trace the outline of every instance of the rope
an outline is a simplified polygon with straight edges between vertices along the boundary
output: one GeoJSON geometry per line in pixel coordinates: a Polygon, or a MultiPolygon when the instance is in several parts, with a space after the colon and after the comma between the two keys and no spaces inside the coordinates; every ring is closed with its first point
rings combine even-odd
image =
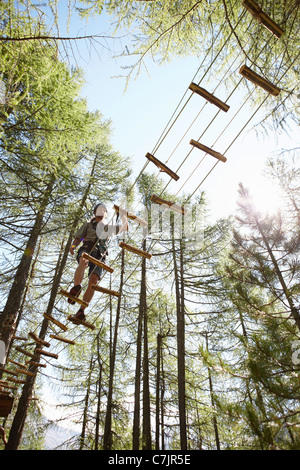
{"type": "MultiPolygon", "coordinates": [[[[153,154],[157,151],[177,121],[189,102],[192,96],[192,93],[179,111],[179,108],[188,92],[187,89],[172,115],[153,149],[153,154]]],[[[269,96],[267,96],[256,109],[231,142],[223,153],[225,155],[264,104],[269,96]]],[[[202,81],[231,37],[232,33],[231,32],[213,60],[201,79],[198,84],[202,81]]],[[[192,198],[199,188],[219,163],[219,161],[217,161],[202,180],[190,196],[189,196],[188,201],[192,199],[192,198]]],[[[246,103],[255,90],[253,90],[240,107],[239,109],[231,120],[226,126],[218,137],[213,146],[239,113],[242,108],[246,103]]],[[[166,162],[168,162],[173,155],[179,144],[205,107],[207,103],[206,103],[194,119],[185,133],[169,157],[166,162]]],[[[175,195],[177,195],[187,183],[199,166],[205,157],[205,154],[203,158],[192,171],[184,183],[175,195]]],[[[147,161],[134,182],[129,191],[131,191],[136,184],[149,163],[149,161],[147,161]]],[[[135,267],[125,280],[124,285],[128,281],[140,265],[141,261],[135,267]]],[[[219,110],[206,128],[199,139],[201,138],[211,125],[220,111],[219,110]]],[[[205,61],[208,55],[208,51],[207,53],[192,80],[194,80],[205,61]]],[[[278,84],[292,66],[292,63],[277,81],[278,84]]],[[[179,170],[186,161],[191,152],[191,150],[180,165],[177,171],[179,170]]],[[[238,87],[242,79],[241,79],[227,99],[226,102],[238,87]]],[[[120,255],[119,252],[111,264],[113,266],[120,255]]],[[[236,27],[245,14],[245,10],[240,17],[236,27]]],[[[84,335],[84,331],[79,333],[76,339],[84,335]]],[[[270,38],[262,49],[263,50],[265,48],[272,38],[270,38]]],[[[226,22],[224,22],[218,34],[220,34],[226,22]]],[[[60,351],[61,352],[69,345],[64,345],[60,351]]],[[[293,62],[293,63],[299,58],[300,52],[293,62]]],[[[233,64],[232,63],[224,77],[228,73],[233,64]]],[[[162,192],[165,191],[171,180],[169,182],[165,187],[162,192]]],[[[155,246],[156,242],[152,242],[151,247],[155,246]]],[[[234,63],[240,55],[239,53],[233,63],[234,63]]],[[[99,318],[100,314],[94,319],[96,320],[99,318]]],[[[151,188],[154,182],[147,188],[151,188]]],[[[101,279],[102,279],[106,273],[104,273],[101,279]]],[[[216,90],[218,86],[214,89],[216,90]]],[[[157,177],[159,176],[159,171],[157,177]]]]}

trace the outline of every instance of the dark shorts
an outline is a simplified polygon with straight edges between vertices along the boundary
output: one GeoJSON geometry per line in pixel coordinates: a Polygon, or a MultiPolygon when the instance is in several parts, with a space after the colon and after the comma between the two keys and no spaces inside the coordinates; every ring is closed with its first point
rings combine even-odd
{"type": "MultiPolygon", "coordinates": [[[[93,257],[97,259],[102,259],[100,260],[104,262],[105,262],[105,259],[101,258],[101,254],[100,254],[99,250],[92,250],[91,253],[88,248],[83,246],[78,250],[77,255],[77,261],[79,262],[81,255],[85,252],[89,254],[93,257]]],[[[88,275],[89,277],[92,273],[98,275],[100,279],[102,274],[103,270],[102,268],[90,262],[89,263],[88,265],[89,269],[88,275]]]]}

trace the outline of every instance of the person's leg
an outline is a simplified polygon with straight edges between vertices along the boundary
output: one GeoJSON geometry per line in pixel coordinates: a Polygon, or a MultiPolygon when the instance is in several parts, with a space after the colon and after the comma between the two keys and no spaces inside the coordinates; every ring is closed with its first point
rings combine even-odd
{"type": "MultiPolygon", "coordinates": [[[[92,285],[97,285],[100,279],[102,272],[102,268],[101,268],[90,263],[89,268],[89,281],[88,286],[83,296],[83,300],[89,303],[92,299],[95,292],[93,288],[92,290],[92,285]]],[[[83,306],[82,305],[76,314],[75,317],[81,320],[85,320],[85,307],[83,306]]]]}
{"type": "Polygon", "coordinates": [[[93,290],[91,286],[93,285],[97,285],[99,281],[100,277],[95,273],[91,273],[91,274],[89,277],[89,281],[88,286],[83,296],[83,300],[89,303],[92,299],[95,291],[93,290]]]}
{"type": "MultiPolygon", "coordinates": [[[[74,286],[70,289],[69,293],[73,296],[78,297],[81,291],[81,285],[86,267],[88,266],[88,261],[81,257],[82,253],[87,250],[84,250],[84,249],[79,252],[78,257],[78,265],[74,275],[74,286]]],[[[73,305],[76,302],[70,298],[69,297],[68,302],[73,305]]]]}
{"type": "Polygon", "coordinates": [[[81,284],[83,280],[85,269],[88,267],[89,261],[83,258],[82,253],[80,254],[79,263],[75,272],[74,279],[74,286],[78,285],[82,285],[81,284]]]}

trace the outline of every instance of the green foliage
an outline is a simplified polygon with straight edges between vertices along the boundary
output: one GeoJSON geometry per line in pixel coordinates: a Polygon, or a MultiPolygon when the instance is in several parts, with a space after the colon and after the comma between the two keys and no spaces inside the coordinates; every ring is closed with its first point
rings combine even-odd
{"type": "MultiPolygon", "coordinates": [[[[179,429],[178,356],[177,327],[178,309],[184,321],[184,345],[185,393],[189,449],[298,449],[300,440],[298,426],[299,406],[298,365],[292,362],[293,344],[300,336],[290,307],[299,305],[299,211],[297,171],[278,160],[271,168],[286,189],[289,212],[265,218],[254,212],[248,192],[241,187],[240,215],[236,220],[221,220],[209,226],[205,218],[205,199],[203,195],[192,204],[203,207],[203,238],[199,244],[191,243],[190,237],[172,240],[173,231],[169,229],[168,238],[158,231],[146,244],[153,257],[146,265],[146,279],[149,386],[152,419],[158,418],[160,448],[180,449],[179,429]]],[[[2,301],[9,291],[28,236],[41,210],[44,215],[19,312],[18,333],[25,334],[39,328],[70,229],[76,221],[89,218],[94,204],[100,199],[111,203],[126,196],[129,204],[138,196],[149,210],[150,194],[157,193],[172,201],[172,195],[163,192],[163,183],[144,172],[138,182],[136,195],[132,189],[128,164],[109,144],[110,124],[97,112],[89,112],[85,101],[80,98],[80,89],[84,78],[81,70],[72,70],[58,58],[57,42],[50,39],[10,41],[18,37],[47,35],[47,30],[38,16],[28,17],[28,2],[23,1],[17,13],[10,1],[0,4],[2,37],[7,39],[0,42],[0,79],[5,83],[6,99],[0,110],[1,123],[0,162],[0,234],[3,251],[2,301]]],[[[243,11],[239,2],[143,1],[87,1],[81,4],[81,15],[100,14],[104,9],[119,21],[120,27],[136,31],[138,40],[132,47],[140,62],[150,52],[160,62],[179,54],[199,54],[199,47],[207,49],[209,60],[221,49],[219,67],[238,45],[241,51],[241,61],[247,60],[272,79],[282,76],[283,100],[278,105],[278,119],[284,116],[283,107],[290,110],[293,99],[293,82],[297,71],[294,64],[297,43],[296,8],[294,2],[264,2],[267,12],[286,29],[286,36],[280,41],[269,40],[269,33],[243,11]]],[[[59,399],[61,408],[80,430],[70,446],[76,449],[102,449],[111,370],[111,358],[118,300],[96,294],[89,307],[89,319],[97,326],[93,332],[70,327],[66,335],[77,342],[73,347],[51,343],[51,351],[59,353],[59,361],[50,366],[36,385],[51,385],[51,390],[59,399]]],[[[112,422],[113,449],[131,449],[140,295],[141,263],[133,253],[126,253],[124,270],[120,269],[120,252],[117,237],[110,246],[110,258],[115,273],[101,280],[101,284],[118,290],[121,276],[125,278],[121,301],[113,383],[112,422]]],[[[42,434],[50,424],[45,422],[35,399],[28,414],[22,444],[23,449],[43,449],[42,434]]],[[[57,296],[53,312],[63,323],[74,308],[57,296]]],[[[76,264],[70,257],[66,263],[61,281],[62,285],[71,285],[76,264]]],[[[126,240],[139,247],[143,236],[142,229],[131,224],[126,240]]],[[[22,362],[22,355],[14,351],[10,357],[22,362]]],[[[189,199],[188,195],[175,201],[182,203],[189,199]]],[[[36,387],[37,398],[43,393],[36,387]]]]}

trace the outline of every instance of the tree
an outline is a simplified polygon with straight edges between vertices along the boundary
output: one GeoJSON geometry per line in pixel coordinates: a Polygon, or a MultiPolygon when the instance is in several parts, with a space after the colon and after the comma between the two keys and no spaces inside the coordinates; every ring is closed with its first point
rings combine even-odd
{"type": "MultiPolygon", "coordinates": [[[[229,58],[238,49],[241,53],[242,64],[246,62],[261,75],[280,86],[283,91],[276,101],[265,103],[276,127],[287,125],[287,115],[294,119],[297,114],[297,106],[295,102],[297,73],[295,66],[298,57],[296,44],[299,40],[297,17],[299,9],[299,2],[295,0],[275,4],[271,2],[261,8],[285,33],[278,41],[258,20],[257,15],[253,15],[239,2],[219,0],[215,2],[188,0],[157,2],[159,1],[119,2],[118,3],[108,0],[86,1],[82,11],[83,16],[98,15],[105,9],[117,21],[118,29],[128,32],[134,31],[132,42],[127,44],[126,50],[137,60],[132,67],[131,74],[135,69],[138,73],[150,55],[159,63],[169,60],[175,56],[199,55],[199,43],[206,52],[203,63],[209,71],[218,57],[217,68],[221,70],[223,57],[229,58]]],[[[230,74],[229,83],[237,83],[240,78],[239,74],[230,74]]]]}
{"type": "Polygon", "coordinates": [[[186,415],[186,408],[185,371],[185,359],[186,355],[185,348],[185,298],[184,289],[183,266],[183,244],[180,239],[180,246],[179,250],[180,256],[179,266],[178,268],[176,257],[176,252],[174,236],[174,226],[173,228],[172,251],[173,256],[176,300],[177,322],[177,357],[178,389],[179,422],[180,430],[180,448],[183,450],[187,450],[187,437],[186,430],[187,426],[186,415]]]}
{"type": "MultiPolygon", "coordinates": [[[[119,323],[120,319],[121,307],[121,295],[118,299],[118,303],[116,311],[115,323],[114,328],[114,333],[112,341],[110,360],[109,384],[108,393],[106,414],[105,423],[105,428],[104,432],[103,445],[104,450],[108,450],[112,449],[112,418],[113,396],[115,373],[116,351],[117,346],[119,323]]],[[[121,272],[119,292],[122,293],[123,288],[124,276],[124,250],[122,251],[121,266],[121,272]]]]}
{"type": "MultiPolygon", "coordinates": [[[[298,414],[297,403],[298,392],[295,387],[294,371],[298,369],[297,364],[292,364],[291,355],[292,345],[297,337],[297,324],[298,312],[294,310],[294,304],[298,302],[298,289],[295,274],[299,265],[297,243],[295,245],[295,233],[291,224],[284,224],[284,214],[265,217],[255,211],[247,191],[241,186],[240,191],[240,208],[243,216],[238,216],[239,229],[235,230],[229,261],[225,262],[227,276],[223,277],[226,309],[230,315],[231,320],[227,335],[230,350],[231,337],[239,359],[236,363],[229,355],[219,362],[219,366],[242,384],[240,388],[245,397],[238,399],[237,403],[247,399],[247,405],[226,405],[218,398],[218,405],[223,413],[226,408],[232,414],[244,416],[246,432],[254,437],[253,447],[267,449],[275,446],[279,448],[294,448],[298,439],[293,423],[286,427],[287,416],[298,414]],[[283,428],[288,429],[288,434],[283,438],[283,428]]],[[[288,213],[288,221],[292,219],[288,213]]]]}
{"type": "Polygon", "coordinates": [[[236,248],[241,247],[242,251],[237,250],[237,253],[244,253],[244,258],[250,252],[253,260],[257,260],[249,274],[253,277],[253,281],[262,285],[264,283],[268,286],[274,297],[274,301],[280,301],[290,312],[299,330],[300,327],[300,317],[299,312],[295,305],[297,302],[297,288],[293,287],[294,283],[294,267],[298,265],[297,254],[299,243],[299,238],[294,238],[294,230],[290,227],[288,233],[285,231],[284,220],[281,214],[268,218],[262,219],[252,206],[248,193],[241,185],[240,191],[241,197],[240,207],[246,218],[238,220],[243,223],[244,227],[248,227],[259,236],[254,237],[254,235],[248,239],[243,240],[237,232],[235,234],[236,248]]]}

